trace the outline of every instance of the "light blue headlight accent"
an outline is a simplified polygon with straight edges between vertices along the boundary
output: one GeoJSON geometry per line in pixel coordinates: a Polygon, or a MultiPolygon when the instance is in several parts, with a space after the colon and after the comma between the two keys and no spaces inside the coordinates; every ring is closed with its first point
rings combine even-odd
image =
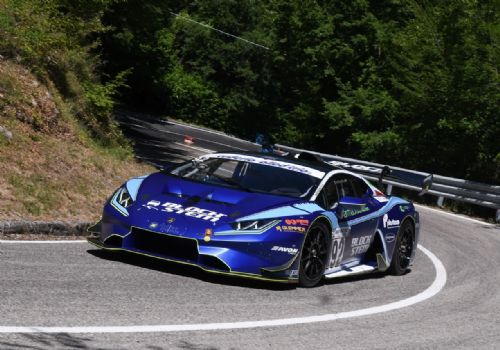
{"type": "Polygon", "coordinates": [[[128,180],[126,184],[118,190],[116,192],[111,199],[110,204],[120,213],[125,216],[129,216],[128,210],[118,202],[118,198],[123,191],[127,191],[132,201],[136,200],[139,188],[142,183],[147,176],[147,175],[139,177],[128,180]]]}
{"type": "Polygon", "coordinates": [[[119,203],[117,199],[119,195],[120,195],[122,191],[128,191],[123,187],[120,188],[120,189],[116,191],[111,200],[110,203],[115,209],[123,215],[125,216],[129,216],[128,210],[119,203]]]}
{"type": "Polygon", "coordinates": [[[266,231],[275,226],[282,220],[278,219],[277,219],[270,222],[263,226],[259,229],[255,230],[230,230],[224,231],[214,232],[214,235],[240,235],[257,234],[261,234],[266,231]]]}
{"type": "Polygon", "coordinates": [[[133,201],[136,201],[137,196],[140,186],[144,180],[147,176],[147,175],[139,177],[128,180],[126,186],[128,192],[133,201]]]}

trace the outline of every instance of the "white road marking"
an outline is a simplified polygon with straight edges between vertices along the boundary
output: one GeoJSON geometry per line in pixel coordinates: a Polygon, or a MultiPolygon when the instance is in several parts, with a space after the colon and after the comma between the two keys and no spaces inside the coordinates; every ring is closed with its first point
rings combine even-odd
{"type": "Polygon", "coordinates": [[[471,222],[477,223],[489,226],[495,226],[497,225],[493,224],[483,221],[471,218],[461,215],[444,211],[444,210],[437,209],[414,203],[414,206],[420,209],[428,210],[437,213],[444,215],[450,216],[464,220],[471,222]]]}
{"type": "Polygon", "coordinates": [[[440,260],[431,252],[419,244],[418,248],[430,259],[434,266],[436,273],[435,281],[424,291],[411,297],[398,301],[387,304],[351,311],[332,314],[328,314],[313,316],[279,319],[222,323],[185,324],[169,325],[114,326],[62,327],[20,326],[0,326],[0,333],[135,333],[158,332],[198,331],[205,330],[222,330],[269,327],[316,323],[372,315],[404,308],[424,301],[434,296],[440,292],[446,284],[447,274],[444,266],[440,260]]]}
{"type": "Polygon", "coordinates": [[[87,241],[85,240],[0,240],[0,244],[51,244],[70,243],[87,243],[87,241]]]}

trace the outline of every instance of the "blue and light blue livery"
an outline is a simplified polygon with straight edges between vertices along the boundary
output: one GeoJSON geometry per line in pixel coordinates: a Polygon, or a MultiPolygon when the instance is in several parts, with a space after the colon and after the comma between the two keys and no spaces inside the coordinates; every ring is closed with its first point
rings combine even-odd
{"type": "Polygon", "coordinates": [[[89,242],[103,249],[126,251],[179,263],[194,265],[211,272],[273,281],[299,283],[307,288],[316,285],[321,278],[331,278],[376,271],[388,271],[398,274],[406,273],[413,262],[419,237],[419,216],[411,202],[392,196],[387,196],[363,178],[341,168],[319,161],[265,154],[229,153],[218,153],[204,156],[182,165],[126,181],[105,204],[100,222],[91,228],[89,242]],[[266,180],[267,171],[274,174],[266,180]]]}

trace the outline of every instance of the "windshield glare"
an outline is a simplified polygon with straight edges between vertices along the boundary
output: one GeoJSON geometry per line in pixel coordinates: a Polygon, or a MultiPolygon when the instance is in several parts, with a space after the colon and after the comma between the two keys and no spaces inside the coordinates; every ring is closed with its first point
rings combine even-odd
{"type": "Polygon", "coordinates": [[[276,195],[281,195],[298,198],[303,198],[312,195],[314,189],[318,184],[320,179],[298,172],[282,168],[267,165],[235,160],[219,158],[211,158],[201,161],[196,159],[190,162],[177,167],[170,171],[170,174],[184,178],[200,182],[234,188],[247,191],[266,193],[276,195]]]}

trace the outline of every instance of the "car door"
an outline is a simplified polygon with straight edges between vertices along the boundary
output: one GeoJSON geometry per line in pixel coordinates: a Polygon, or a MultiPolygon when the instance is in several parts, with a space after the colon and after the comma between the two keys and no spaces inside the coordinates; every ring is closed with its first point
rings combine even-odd
{"type": "Polygon", "coordinates": [[[371,214],[378,209],[371,199],[371,191],[365,181],[357,177],[347,173],[338,173],[333,175],[325,185],[318,199],[323,202],[323,206],[333,212],[338,219],[341,234],[334,235],[332,245],[332,256],[330,268],[343,264],[360,261],[368,249],[373,240],[377,224],[377,219],[371,214]]]}
{"type": "Polygon", "coordinates": [[[350,174],[338,174],[342,180],[339,184],[341,188],[339,190],[339,204],[336,209],[336,214],[340,223],[346,223],[350,230],[349,240],[347,238],[344,254],[344,262],[359,261],[361,260],[373,241],[377,225],[377,217],[372,214],[378,209],[371,199],[372,195],[369,187],[364,180],[350,174]]]}

